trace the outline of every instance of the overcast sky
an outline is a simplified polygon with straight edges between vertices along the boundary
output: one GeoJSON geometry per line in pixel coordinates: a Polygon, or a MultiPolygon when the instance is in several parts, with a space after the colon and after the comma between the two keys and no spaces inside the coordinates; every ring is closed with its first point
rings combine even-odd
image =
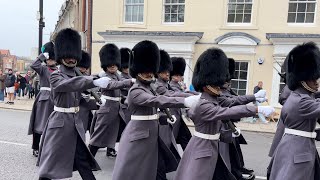
{"type": "MultiPolygon", "coordinates": [[[[30,56],[32,47],[38,47],[38,22],[36,18],[37,12],[39,9],[39,0],[0,0],[0,49],[9,49],[12,54],[19,56],[30,56]]],[[[52,32],[58,19],[58,13],[62,5],[65,0],[44,0],[44,10],[43,10],[45,19],[44,19],[46,27],[44,28],[43,43],[46,43],[49,39],[50,32],[52,32]]]]}

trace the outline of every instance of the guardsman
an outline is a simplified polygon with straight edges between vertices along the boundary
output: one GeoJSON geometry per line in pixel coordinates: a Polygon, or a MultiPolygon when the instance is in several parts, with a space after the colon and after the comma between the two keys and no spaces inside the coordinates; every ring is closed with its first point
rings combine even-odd
{"type": "MultiPolygon", "coordinates": [[[[175,116],[177,120],[176,121],[173,125],[173,133],[175,138],[177,142],[177,144],[180,144],[183,150],[185,149],[188,143],[192,136],[190,131],[185,122],[184,123],[184,119],[190,121],[187,116],[186,109],[184,108],[171,108],[171,112],[175,116]]],[[[185,92],[184,86],[183,83],[183,78],[186,66],[186,63],[184,58],[180,57],[172,57],[171,59],[173,68],[171,72],[170,73],[171,78],[170,85],[171,89],[176,92],[185,92]]],[[[187,93],[198,94],[197,92],[186,91],[187,93]]]]}
{"type": "Polygon", "coordinates": [[[285,126],[284,134],[274,152],[271,160],[272,164],[269,168],[270,173],[269,178],[271,180],[282,180],[286,179],[295,180],[302,179],[315,180],[320,179],[319,157],[316,146],[315,141],[317,137],[317,133],[315,133],[315,129],[317,121],[320,116],[320,103],[315,99],[314,95],[318,90],[319,86],[317,81],[320,76],[320,51],[316,44],[311,42],[310,42],[297,46],[290,51],[288,57],[286,76],[287,84],[290,90],[292,91],[281,110],[281,118],[285,126]]]}
{"type": "Polygon", "coordinates": [[[228,60],[224,52],[219,49],[214,48],[206,50],[200,57],[195,65],[193,76],[192,83],[196,91],[202,92],[200,101],[190,108],[189,113],[190,117],[193,121],[195,126],[195,130],[194,134],[186,148],[183,155],[176,173],[175,180],[193,180],[197,179],[201,180],[222,179],[228,180],[231,179],[235,179],[228,169],[219,152],[219,141],[221,124],[221,120],[228,119],[235,119],[243,117],[249,117],[254,115],[258,112],[265,114],[267,116],[274,112],[274,108],[262,106],[258,107],[246,105],[242,105],[231,107],[224,107],[220,106],[218,98],[221,92],[220,87],[225,83],[228,76],[228,60]]]}
{"type": "MultiPolygon", "coordinates": [[[[177,145],[173,133],[173,126],[176,122],[177,118],[176,116],[171,114],[173,118],[172,120],[166,118],[165,116],[164,121],[160,121],[159,131],[159,135],[161,139],[168,148],[173,156],[172,157],[173,161],[169,162],[165,160],[166,155],[163,153],[169,153],[160,149],[158,157],[158,165],[157,180],[166,180],[166,173],[173,171],[175,171],[181,158],[178,152],[177,145]],[[167,166],[176,167],[168,170],[167,166]]],[[[170,78],[170,73],[172,70],[172,63],[169,54],[164,50],[160,50],[160,64],[159,69],[157,75],[157,79],[155,83],[155,90],[159,95],[163,95],[171,97],[188,97],[193,95],[182,92],[177,92],[172,90],[169,84],[170,78]]],[[[172,109],[169,109],[170,114],[172,109]]]]}
{"type": "Polygon", "coordinates": [[[39,147],[40,139],[49,116],[53,110],[53,103],[50,97],[50,93],[51,89],[50,87],[49,78],[52,72],[56,70],[56,63],[54,51],[54,45],[52,42],[48,42],[41,48],[42,54],[32,63],[30,67],[39,75],[40,81],[40,91],[36,97],[33,106],[31,115],[30,120],[28,135],[33,135],[33,144],[32,142],[33,155],[38,158],[39,151],[39,147]],[[43,61],[46,65],[41,65],[43,61]]]}
{"type": "MultiPolygon", "coordinates": [[[[240,119],[227,119],[222,121],[223,122],[221,128],[220,132],[219,151],[221,157],[226,164],[229,171],[231,171],[235,178],[239,180],[251,180],[255,178],[253,170],[245,167],[244,164],[243,156],[240,144],[248,144],[241,133],[240,129],[236,128],[234,122],[240,121],[240,119]],[[237,130],[239,134],[236,135],[232,133],[232,129],[231,126],[237,130]]],[[[243,105],[247,104],[251,102],[258,101],[261,103],[266,101],[266,94],[265,90],[261,90],[254,95],[250,95],[238,96],[231,88],[231,79],[235,79],[235,62],[233,58],[228,58],[229,64],[229,74],[226,81],[222,87],[220,87],[221,91],[221,95],[218,99],[220,106],[225,107],[230,107],[238,105],[243,105]]]]}
{"type": "Polygon", "coordinates": [[[199,97],[193,96],[185,98],[179,97],[169,97],[161,95],[156,95],[150,85],[154,80],[154,75],[158,72],[160,60],[160,53],[157,45],[150,41],[142,41],[135,45],[132,51],[129,71],[132,77],[137,78],[136,82],[130,90],[127,98],[129,109],[131,113],[131,118],[124,131],[119,146],[118,156],[117,156],[113,173],[113,180],[124,180],[141,179],[155,180],[157,176],[159,138],[159,134],[158,130],[159,126],[157,108],[188,107],[197,102],[199,97]]]}
{"type": "Polygon", "coordinates": [[[127,79],[123,80],[117,72],[120,67],[121,63],[121,55],[119,50],[117,46],[113,44],[107,44],[102,47],[99,53],[100,57],[101,67],[104,72],[104,76],[109,77],[111,80],[106,88],[101,89],[101,98],[106,101],[105,105],[100,107],[96,114],[96,120],[94,124],[92,124],[93,128],[89,145],[92,154],[95,156],[99,148],[107,147],[107,156],[113,158],[117,156],[115,148],[116,140],[117,140],[120,123],[123,120],[121,116],[122,112],[122,108],[120,107],[121,95],[121,89],[131,87],[135,80],[133,79],[127,79]]]}
{"type": "MultiPolygon", "coordinates": [[[[92,110],[96,110],[98,109],[100,104],[93,98],[91,96],[90,89],[89,91],[85,91],[81,93],[81,98],[79,107],[80,107],[79,113],[81,118],[83,119],[84,130],[86,131],[90,129],[91,121],[93,117],[92,110]]],[[[77,63],[77,67],[81,74],[85,76],[89,76],[89,69],[91,65],[91,59],[90,55],[86,52],[82,50],[82,57],[80,61],[80,62],[77,63]]]]}
{"type": "Polygon", "coordinates": [[[108,84],[110,79],[106,77],[95,79],[91,76],[76,76],[75,70],[76,64],[80,61],[82,56],[81,49],[81,39],[79,33],[76,31],[68,28],[60,31],[55,38],[55,57],[57,62],[60,66],[59,69],[53,72],[50,77],[51,94],[54,105],[54,110],[51,114],[46,125],[41,142],[40,151],[38,161],[40,180],[71,178],[74,170],[78,170],[83,180],[96,180],[91,170],[100,170],[99,166],[90,152],[85,143],[85,132],[82,120],[79,113],[79,106],[82,92],[87,89],[97,87],[105,88],[108,84]]]}

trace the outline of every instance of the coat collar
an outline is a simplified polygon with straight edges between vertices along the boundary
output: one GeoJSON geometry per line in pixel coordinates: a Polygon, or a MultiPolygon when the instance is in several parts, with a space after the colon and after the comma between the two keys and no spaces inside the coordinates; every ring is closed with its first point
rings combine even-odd
{"type": "Polygon", "coordinates": [[[162,78],[157,78],[157,81],[158,83],[164,85],[167,89],[168,87],[168,83],[161,79],[162,78]]]}
{"type": "Polygon", "coordinates": [[[107,70],[106,72],[105,72],[107,76],[115,80],[120,80],[120,78],[117,72],[113,74],[108,72],[107,70]]]}
{"type": "Polygon", "coordinates": [[[70,68],[65,67],[67,66],[62,65],[61,64],[59,68],[60,72],[61,72],[71,77],[75,77],[76,75],[73,67],[72,69],[70,68]]]}
{"type": "Polygon", "coordinates": [[[217,98],[217,96],[213,96],[205,92],[202,92],[201,99],[204,99],[213,103],[217,105],[219,104],[217,98]]]}

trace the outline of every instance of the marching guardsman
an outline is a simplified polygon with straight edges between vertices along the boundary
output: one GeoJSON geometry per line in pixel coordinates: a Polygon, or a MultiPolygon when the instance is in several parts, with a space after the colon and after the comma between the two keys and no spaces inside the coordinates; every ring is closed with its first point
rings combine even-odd
{"type": "MultiPolygon", "coordinates": [[[[132,78],[129,73],[129,63],[131,51],[129,48],[122,48],[120,49],[121,57],[121,69],[120,67],[121,74],[121,78],[124,79],[132,79],[132,78]]],[[[124,88],[122,89],[121,90],[121,97],[122,95],[121,104],[122,111],[123,113],[122,118],[125,122],[126,124],[129,122],[130,118],[130,112],[129,112],[127,103],[125,101],[127,97],[129,89],[130,88],[124,88]]],[[[121,135],[124,129],[120,130],[119,131],[118,136],[121,135]]],[[[121,124],[120,127],[122,127],[121,124]]]]}
{"type": "MultiPolygon", "coordinates": [[[[271,157],[272,157],[282,137],[284,133],[285,128],[284,123],[282,119],[282,114],[281,114],[277,124],[277,129],[273,139],[273,141],[270,148],[268,156],[271,157]]],[[[283,106],[287,99],[291,93],[291,91],[286,84],[279,97],[279,103],[283,106]]],[[[287,56],[281,68],[282,68],[281,72],[285,72],[282,74],[278,74],[284,79],[284,83],[286,83],[286,68],[289,56],[287,56]]]]}
{"type": "MultiPolygon", "coordinates": [[[[219,150],[220,155],[223,160],[226,164],[228,170],[232,172],[236,179],[241,180],[251,180],[255,178],[253,169],[249,169],[244,166],[244,161],[242,152],[240,144],[247,144],[247,143],[240,131],[233,123],[241,120],[239,119],[227,119],[222,121],[220,133],[219,150]],[[239,134],[235,135],[232,130],[231,126],[237,130],[239,134]]],[[[231,79],[235,79],[235,62],[233,58],[228,58],[229,66],[229,73],[226,81],[223,86],[220,87],[221,92],[219,98],[218,96],[219,105],[223,107],[230,107],[238,105],[243,105],[247,104],[251,102],[258,101],[261,103],[266,101],[266,94],[265,90],[261,90],[254,95],[250,95],[238,96],[231,88],[231,79]]]]}
{"type": "Polygon", "coordinates": [[[42,52],[36,60],[30,66],[34,71],[38,73],[40,80],[40,93],[37,95],[33,105],[29,126],[28,135],[33,135],[33,144],[32,142],[33,155],[38,158],[39,151],[39,147],[40,139],[49,116],[53,110],[53,103],[50,97],[50,93],[51,89],[50,87],[49,78],[52,72],[56,70],[56,63],[54,49],[54,45],[52,42],[48,42],[41,48],[42,52]],[[46,65],[41,65],[43,61],[46,65]]]}
{"type": "Polygon", "coordinates": [[[275,151],[271,160],[272,164],[270,168],[269,180],[287,180],[285,179],[296,180],[305,179],[312,180],[316,180],[320,179],[320,170],[319,157],[314,139],[318,140],[315,130],[317,121],[320,116],[320,103],[315,99],[314,95],[320,86],[317,82],[320,76],[320,53],[319,49],[315,43],[309,42],[295,47],[290,52],[288,57],[286,77],[288,87],[292,91],[282,108],[281,113],[281,117],[285,127],[284,134],[279,143],[275,151]]]}
{"type": "Polygon", "coordinates": [[[55,41],[55,57],[57,62],[60,66],[59,69],[52,73],[50,77],[51,94],[54,104],[54,110],[51,114],[46,125],[43,136],[41,140],[41,144],[38,162],[40,180],[71,178],[74,170],[78,170],[83,180],[96,180],[91,170],[100,170],[99,166],[90,152],[85,143],[85,132],[82,120],[79,113],[79,106],[82,92],[87,89],[98,87],[105,88],[108,84],[110,79],[108,77],[104,77],[94,80],[94,77],[90,76],[76,76],[75,69],[76,65],[81,59],[81,38],[77,31],[68,28],[60,31],[57,35],[55,41]]]}
{"type": "MultiPolygon", "coordinates": [[[[80,105],[78,106],[80,107],[79,112],[80,116],[83,120],[84,130],[86,131],[90,129],[91,121],[93,117],[92,110],[97,110],[99,107],[97,101],[91,97],[90,92],[86,91],[85,91],[81,93],[80,105]]],[[[89,71],[88,71],[91,65],[91,59],[90,55],[86,52],[82,50],[82,57],[80,61],[80,62],[77,63],[77,67],[81,73],[81,74],[85,76],[90,76],[89,71]]]]}
{"type": "MultiPolygon", "coordinates": [[[[177,119],[175,123],[173,125],[173,133],[175,138],[177,142],[177,144],[180,144],[183,150],[185,149],[188,143],[192,136],[190,131],[185,122],[184,123],[184,118],[188,118],[187,117],[186,109],[182,108],[171,108],[171,111],[173,115],[175,115],[176,119],[177,119]]],[[[183,78],[186,66],[186,63],[184,58],[180,57],[172,57],[171,59],[173,68],[171,72],[170,73],[171,78],[170,85],[171,89],[176,92],[185,92],[185,90],[183,87],[183,78]]],[[[189,91],[186,93],[198,94],[197,92],[193,92],[189,91]]]]}
{"type": "Polygon", "coordinates": [[[157,108],[185,107],[189,107],[197,102],[199,97],[193,96],[185,98],[179,97],[171,97],[160,95],[156,95],[150,85],[154,80],[154,75],[158,72],[160,61],[160,53],[157,45],[150,41],[142,41],[135,45],[132,52],[129,71],[132,77],[137,78],[136,82],[130,90],[127,99],[131,114],[131,118],[124,131],[119,146],[118,156],[117,156],[113,173],[113,180],[122,180],[141,179],[155,180],[157,176],[159,136],[158,130],[159,126],[157,108]]]}
{"type": "MultiPolygon", "coordinates": [[[[181,158],[178,152],[177,145],[173,133],[173,126],[176,122],[176,117],[172,114],[173,119],[171,120],[165,117],[163,123],[160,119],[159,134],[161,139],[171,152],[173,160],[174,161],[170,162],[170,166],[175,166],[175,168],[167,168],[169,162],[165,162],[165,153],[169,153],[160,149],[158,157],[158,165],[157,180],[166,180],[166,173],[173,171],[175,171],[181,158]]],[[[172,71],[172,63],[169,55],[165,50],[160,50],[160,64],[159,69],[157,75],[157,79],[154,85],[156,90],[157,94],[172,97],[188,97],[193,94],[189,94],[181,92],[176,92],[172,90],[169,84],[170,78],[170,71],[172,71]]],[[[171,108],[169,111],[171,112],[171,108]]]]}
{"type": "Polygon", "coordinates": [[[229,119],[236,119],[244,117],[249,117],[254,115],[258,112],[268,116],[274,112],[274,108],[262,106],[257,107],[248,105],[242,105],[231,107],[224,107],[220,106],[218,98],[221,92],[220,87],[225,83],[228,76],[228,59],[222,50],[214,48],[205,51],[199,58],[195,66],[192,82],[196,91],[202,92],[201,98],[199,102],[189,110],[190,117],[193,121],[195,125],[195,130],[194,134],[186,148],[183,155],[176,173],[175,180],[193,180],[197,179],[201,180],[222,179],[235,179],[228,169],[219,152],[219,133],[221,126],[222,120],[229,119]]]}
{"type": "Polygon", "coordinates": [[[105,76],[111,79],[107,87],[102,89],[101,90],[101,98],[106,100],[105,105],[100,107],[96,114],[96,122],[92,126],[94,127],[92,132],[90,141],[89,146],[91,153],[95,156],[99,148],[107,147],[107,157],[116,157],[117,155],[115,148],[116,140],[117,140],[120,123],[123,119],[121,118],[122,110],[120,106],[121,96],[121,89],[131,87],[135,80],[136,79],[130,79],[122,80],[120,76],[117,72],[120,67],[121,63],[121,55],[119,50],[117,46],[113,44],[107,44],[102,47],[99,53],[101,63],[101,67],[105,74],[105,76]]]}

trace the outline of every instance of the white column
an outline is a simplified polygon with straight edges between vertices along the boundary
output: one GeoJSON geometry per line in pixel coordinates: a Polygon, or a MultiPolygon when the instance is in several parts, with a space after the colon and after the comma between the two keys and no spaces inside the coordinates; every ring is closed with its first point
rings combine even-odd
{"type": "Polygon", "coordinates": [[[272,88],[271,97],[270,101],[270,105],[276,107],[281,107],[281,106],[278,102],[279,99],[280,77],[278,73],[279,72],[281,72],[281,65],[283,64],[285,57],[274,57],[273,66],[273,71],[272,88]]]}

